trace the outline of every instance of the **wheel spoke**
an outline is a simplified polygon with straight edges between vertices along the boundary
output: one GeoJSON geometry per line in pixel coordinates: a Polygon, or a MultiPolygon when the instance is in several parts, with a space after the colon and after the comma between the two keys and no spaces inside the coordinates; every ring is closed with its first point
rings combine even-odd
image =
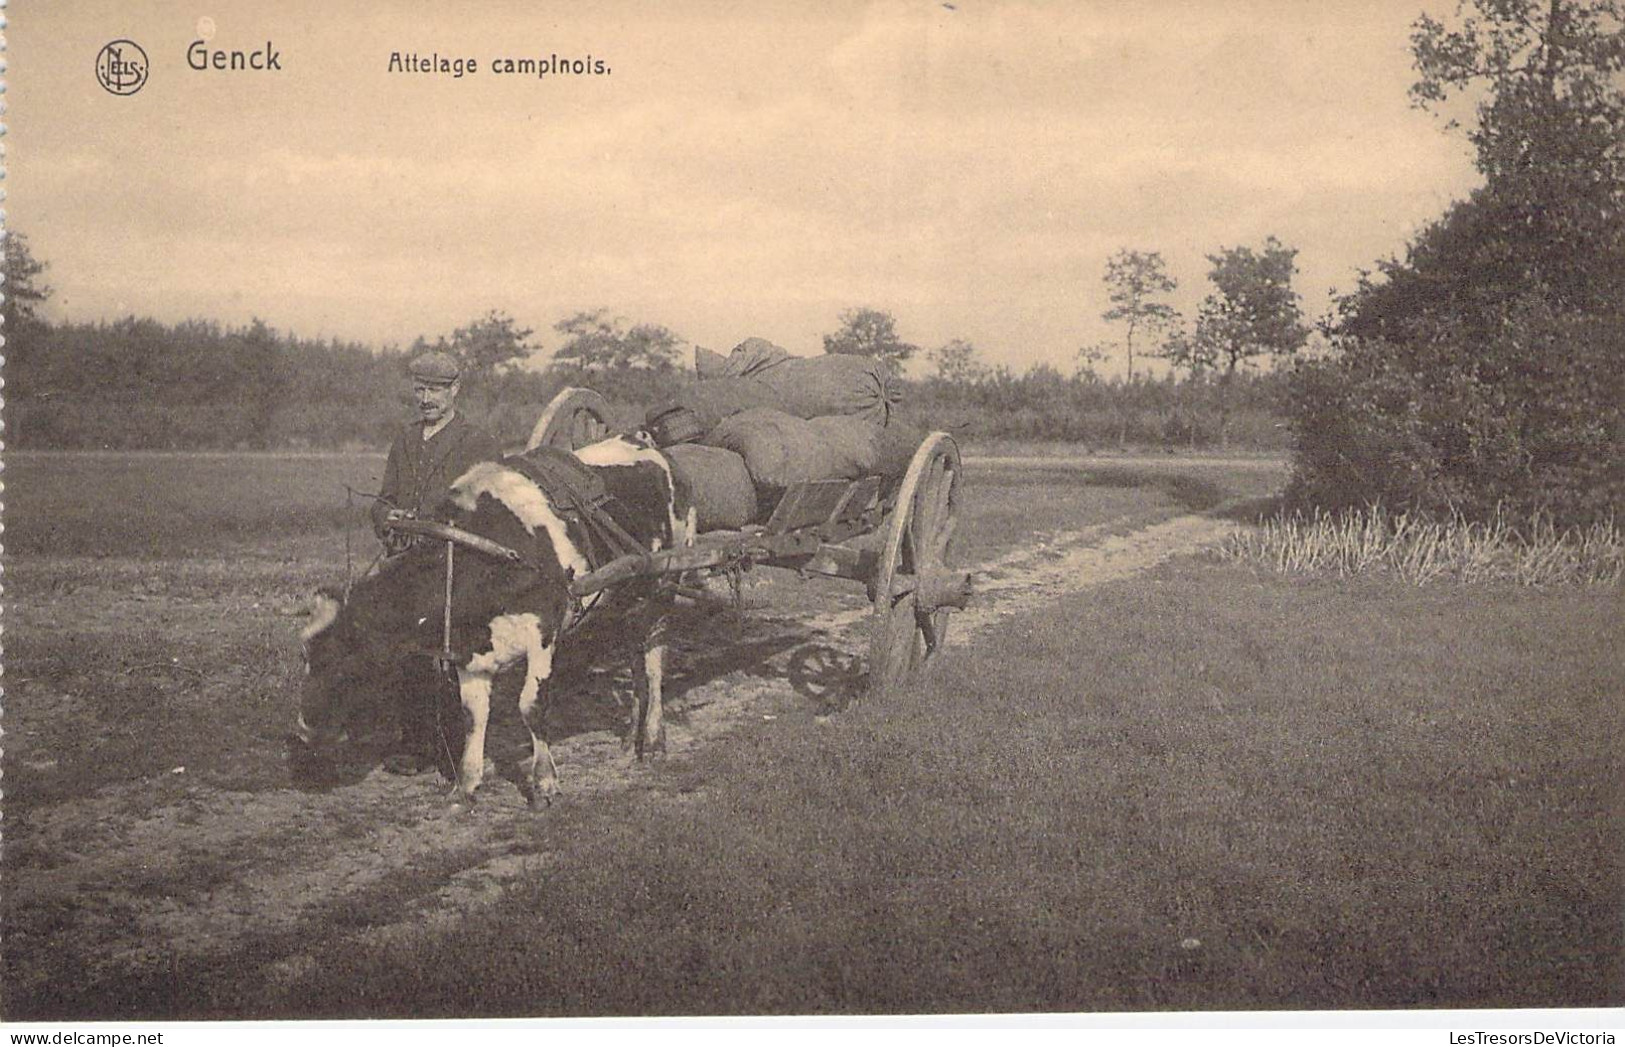
{"type": "Polygon", "coordinates": [[[918,640],[916,603],[911,593],[896,601],[883,603],[871,641],[871,686],[882,692],[895,688],[903,683],[914,666],[915,650],[918,640]]]}
{"type": "Polygon", "coordinates": [[[915,527],[922,535],[930,536],[936,528],[942,503],[940,492],[948,485],[944,482],[946,475],[944,458],[940,456],[933,459],[929,472],[922,478],[920,491],[916,499],[915,527]]]}
{"type": "Polygon", "coordinates": [[[938,613],[917,613],[916,617],[918,626],[924,640],[925,656],[928,658],[940,648],[946,623],[946,618],[938,613]]]}
{"type": "Polygon", "coordinates": [[[916,548],[916,538],[913,526],[908,526],[903,529],[902,538],[896,570],[914,572],[921,560],[916,548]]]}
{"type": "Polygon", "coordinates": [[[949,510],[953,484],[953,473],[945,473],[942,481],[935,493],[930,513],[924,518],[927,522],[921,529],[925,537],[924,546],[927,559],[932,562],[939,562],[946,547],[946,542],[941,538],[945,529],[950,533],[955,521],[949,510]]]}
{"type": "Polygon", "coordinates": [[[938,564],[945,562],[947,551],[957,527],[958,520],[951,515],[935,535],[929,547],[929,563],[938,564]]]}

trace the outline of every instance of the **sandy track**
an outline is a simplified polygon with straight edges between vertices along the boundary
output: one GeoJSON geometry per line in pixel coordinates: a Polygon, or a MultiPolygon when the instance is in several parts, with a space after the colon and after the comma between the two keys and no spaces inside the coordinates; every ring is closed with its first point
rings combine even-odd
{"type": "MultiPolygon", "coordinates": [[[[349,937],[378,943],[409,937],[496,897],[506,883],[546,868],[545,815],[527,809],[513,784],[492,773],[473,812],[453,814],[446,801],[446,784],[431,776],[403,780],[377,770],[355,783],[314,794],[289,788],[231,792],[201,785],[131,818],[133,796],[118,788],[34,810],[29,827],[40,850],[63,859],[55,869],[12,880],[8,909],[26,915],[6,930],[20,996],[30,996],[29,979],[49,977],[52,964],[28,962],[49,955],[60,927],[38,914],[73,911],[72,939],[95,956],[93,970],[157,969],[178,959],[231,954],[253,939],[287,935],[384,885],[401,870],[436,869],[442,888],[388,908],[394,923],[360,925],[349,937]]],[[[704,623],[705,643],[679,647],[678,669],[718,649],[753,652],[749,669],[693,674],[703,682],[674,688],[668,739],[671,759],[680,759],[748,721],[806,709],[811,688],[793,663],[796,653],[814,649],[825,672],[818,686],[839,690],[852,685],[866,647],[868,610],[859,593],[811,615],[753,612],[717,615],[704,623]]],[[[1138,574],[1176,556],[1193,553],[1221,541],[1237,525],[1189,514],[1120,536],[1121,523],[1054,535],[1016,553],[974,567],[978,594],[972,607],[955,617],[949,642],[962,645],[1000,619],[1038,608],[1063,595],[1138,574]]],[[[609,791],[658,788],[660,767],[631,763],[610,731],[591,729],[555,744],[567,803],[587,802],[609,791]]],[[[269,986],[298,975],[314,960],[286,949],[261,975],[269,986]]]]}

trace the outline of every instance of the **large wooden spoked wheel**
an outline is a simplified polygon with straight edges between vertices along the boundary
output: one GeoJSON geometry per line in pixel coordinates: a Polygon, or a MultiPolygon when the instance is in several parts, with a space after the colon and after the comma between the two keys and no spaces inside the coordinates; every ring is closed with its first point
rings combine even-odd
{"type": "Polygon", "coordinates": [[[951,610],[963,607],[969,595],[969,576],[950,567],[962,487],[962,466],[958,446],[948,434],[939,432],[928,437],[915,454],[897,494],[872,589],[873,603],[870,650],[869,693],[874,696],[895,689],[924,668],[944,644],[951,610]]]}
{"type": "Polygon", "coordinates": [[[558,393],[543,411],[526,445],[527,452],[543,445],[570,451],[574,451],[603,439],[609,435],[609,405],[603,396],[593,390],[580,388],[565,388],[558,393]]]}

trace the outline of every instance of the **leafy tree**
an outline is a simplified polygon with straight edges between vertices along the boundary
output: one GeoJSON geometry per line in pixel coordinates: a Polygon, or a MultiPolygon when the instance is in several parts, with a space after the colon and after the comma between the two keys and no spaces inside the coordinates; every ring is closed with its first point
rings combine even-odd
{"type": "Polygon", "coordinates": [[[505,367],[522,361],[536,352],[538,348],[528,340],[534,331],[527,328],[519,328],[512,317],[498,310],[492,310],[479,319],[456,329],[444,347],[464,362],[465,366],[479,374],[493,374],[505,367]]]}
{"type": "Polygon", "coordinates": [[[26,236],[20,232],[11,230],[0,232],[4,239],[3,282],[0,291],[4,296],[4,321],[6,329],[14,329],[19,325],[38,320],[36,307],[46,301],[51,293],[51,288],[37,282],[47,268],[46,264],[33,258],[26,236]]]}
{"type": "Polygon", "coordinates": [[[1451,27],[1424,14],[1411,40],[1419,77],[1410,95],[1419,107],[1436,111],[1455,96],[1470,95],[1476,102],[1470,137],[1485,184],[1416,237],[1403,260],[1387,260],[1342,302],[1331,330],[1340,353],[1331,360],[1301,368],[1292,393],[1297,443],[1294,489],[1302,499],[1326,503],[1374,500],[1482,517],[1505,508],[1581,523],[1625,510],[1625,211],[1625,21],[1616,0],[1474,0],[1451,27]]]}
{"type": "Polygon", "coordinates": [[[1108,343],[1097,342],[1079,347],[1076,356],[1077,362],[1074,371],[1074,378],[1088,382],[1098,382],[1100,378],[1096,367],[1110,356],[1108,343]]]}
{"type": "Polygon", "coordinates": [[[1160,356],[1168,361],[1175,369],[1187,372],[1187,380],[1195,381],[1203,379],[1210,367],[1217,363],[1217,356],[1204,345],[1200,345],[1190,331],[1175,331],[1164,344],[1160,356]]]}
{"type": "Polygon", "coordinates": [[[936,377],[946,384],[959,386],[974,385],[988,376],[989,368],[980,358],[978,348],[971,342],[957,338],[928,353],[928,360],[936,367],[936,377]]]}
{"type": "Polygon", "coordinates": [[[1303,323],[1298,294],[1292,289],[1297,249],[1286,247],[1271,235],[1257,252],[1248,246],[1225,249],[1207,257],[1212,266],[1208,276],[1216,289],[1200,305],[1193,333],[1169,339],[1164,353],[1177,366],[1196,374],[1218,371],[1221,445],[1228,442],[1228,391],[1238,367],[1261,356],[1290,357],[1307,342],[1309,331],[1303,323]]]}
{"type": "Polygon", "coordinates": [[[1625,150],[1625,119],[1618,76],[1625,67],[1625,6],[1615,0],[1476,0],[1454,29],[1424,13],[1414,26],[1412,47],[1419,78],[1409,92],[1414,105],[1435,111],[1454,94],[1477,90],[1476,123],[1467,133],[1477,152],[1477,164],[1491,186],[1559,204],[1557,189],[1579,192],[1583,205],[1599,204],[1598,187],[1617,201],[1625,150]]]}
{"type": "Polygon", "coordinates": [[[1178,323],[1178,313],[1171,306],[1155,300],[1155,296],[1170,293],[1177,288],[1177,282],[1167,275],[1165,263],[1159,252],[1144,252],[1123,248],[1108,260],[1104,277],[1112,307],[1102,314],[1103,320],[1126,323],[1125,346],[1127,366],[1127,381],[1132,382],[1134,377],[1134,346],[1136,334],[1142,333],[1155,338],[1178,323]]]}
{"type": "Polygon", "coordinates": [[[900,371],[901,364],[917,352],[919,347],[901,340],[897,334],[895,318],[888,312],[867,307],[860,307],[844,311],[839,318],[841,326],[835,333],[823,336],[825,353],[870,356],[886,361],[900,371]]]}
{"type": "Polygon", "coordinates": [[[1217,291],[1205,298],[1199,309],[1194,334],[1184,351],[1204,357],[1206,367],[1221,370],[1227,378],[1242,364],[1262,355],[1289,356],[1305,345],[1309,332],[1302,320],[1299,297],[1292,287],[1297,249],[1286,247],[1271,235],[1258,253],[1249,247],[1228,248],[1207,257],[1212,266],[1208,276],[1217,291]]]}
{"type": "Polygon", "coordinates": [[[1466,328],[1463,335],[1484,338],[1499,328],[1509,300],[1536,298],[1564,309],[1609,310],[1618,304],[1625,275],[1625,99],[1620,76],[1625,64],[1625,23],[1617,0],[1479,0],[1453,29],[1425,14],[1416,24],[1412,45],[1420,78],[1409,90],[1414,105],[1435,112],[1459,94],[1476,96],[1476,123],[1467,131],[1486,184],[1418,237],[1403,260],[1379,262],[1380,280],[1364,279],[1355,296],[1343,303],[1339,334],[1410,341],[1407,327],[1437,322],[1466,328]]]}
{"type": "MultiPolygon", "coordinates": [[[[48,299],[51,289],[38,281],[48,266],[34,258],[24,234],[13,230],[0,230],[4,240],[4,254],[0,269],[0,295],[4,299],[0,309],[0,338],[4,338],[4,348],[0,350],[8,361],[9,392],[14,403],[37,392],[49,380],[41,372],[53,366],[51,355],[38,349],[44,333],[36,308],[48,299]]],[[[15,445],[23,439],[24,414],[15,407],[9,413],[10,438],[15,445]]]]}
{"type": "Polygon", "coordinates": [[[627,329],[624,319],[611,316],[606,308],[576,313],[555,324],[554,330],[567,337],[565,343],[553,354],[553,366],[574,368],[586,371],[611,372],[637,371],[663,373],[676,371],[679,352],[685,341],[662,325],[640,323],[627,329]]]}

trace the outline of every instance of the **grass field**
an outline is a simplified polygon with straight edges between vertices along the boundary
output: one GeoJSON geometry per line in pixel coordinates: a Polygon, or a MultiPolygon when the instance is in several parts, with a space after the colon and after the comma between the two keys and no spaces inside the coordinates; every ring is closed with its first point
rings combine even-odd
{"type": "MultiPolygon", "coordinates": [[[[372,454],[288,456],[212,454],[118,454],[22,453],[8,455],[6,473],[6,550],[12,557],[85,556],[98,558],[179,559],[210,553],[275,548],[286,556],[299,547],[287,545],[290,538],[338,537],[340,553],[346,513],[346,484],[360,492],[378,491],[384,458],[372,454]]],[[[354,499],[356,527],[371,534],[362,522],[367,499],[354,499]]]]}
{"type": "Polygon", "coordinates": [[[410,966],[389,949],[347,954],[293,991],[318,1012],[461,1014],[474,997],[485,1014],[562,1013],[740,1013],[1599,1006],[1622,1002],[1622,720],[1618,696],[1625,691],[1615,593],[1421,592],[1403,585],[1304,585],[1239,569],[1188,564],[1017,620],[950,656],[933,683],[820,728],[803,721],[759,725],[687,769],[673,790],[685,800],[649,805],[635,798],[561,820],[565,857],[466,926],[428,937],[410,966]]]}
{"type": "MultiPolygon", "coordinates": [[[[316,793],[293,788],[281,756],[298,676],[298,611],[309,588],[344,574],[344,482],[368,490],[377,458],[16,455],[6,465],[5,1015],[16,1018],[837,1012],[1419,1006],[1575,1006],[1625,1002],[1621,964],[1621,620],[1618,587],[1534,589],[1302,578],[1189,560],[1122,582],[1027,603],[958,638],[925,686],[839,711],[784,684],[802,651],[829,639],[806,621],[862,614],[862,591],[755,572],[746,616],[700,620],[680,646],[675,673],[677,722],[698,740],[651,770],[598,759],[619,714],[607,679],[555,716],[568,796],[545,813],[515,808],[499,779],[474,817],[447,823],[435,783],[377,775],[316,793]]],[[[1125,462],[971,469],[963,558],[992,578],[1041,569],[1073,549],[1196,512],[1236,512],[1280,482],[1279,465],[1125,462]]],[[[494,750],[519,747],[512,722],[494,750]]]]}

